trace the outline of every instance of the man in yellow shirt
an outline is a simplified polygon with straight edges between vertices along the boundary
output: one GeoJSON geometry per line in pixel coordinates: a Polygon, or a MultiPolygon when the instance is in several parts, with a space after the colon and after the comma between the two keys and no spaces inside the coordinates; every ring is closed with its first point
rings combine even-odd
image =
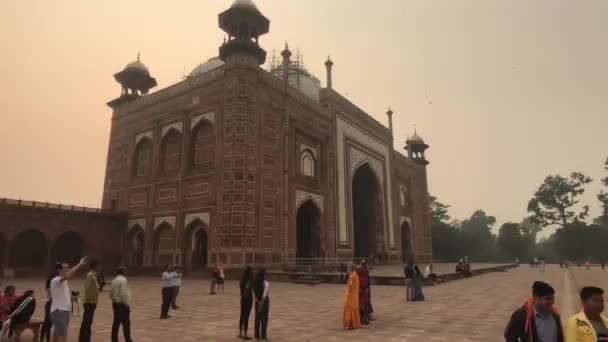
{"type": "Polygon", "coordinates": [[[97,278],[97,274],[99,263],[93,260],[90,264],[90,269],[86,276],[84,283],[84,287],[83,302],[84,312],[79,335],[79,342],[90,342],[91,338],[91,327],[95,310],[98,302],[99,288],[97,278]]]}
{"type": "Polygon", "coordinates": [[[566,342],[591,342],[608,341],[608,319],[601,314],[604,309],[604,300],[603,296],[604,292],[601,288],[593,287],[585,287],[580,291],[580,295],[583,305],[583,310],[568,320],[566,327],[566,342]]]}

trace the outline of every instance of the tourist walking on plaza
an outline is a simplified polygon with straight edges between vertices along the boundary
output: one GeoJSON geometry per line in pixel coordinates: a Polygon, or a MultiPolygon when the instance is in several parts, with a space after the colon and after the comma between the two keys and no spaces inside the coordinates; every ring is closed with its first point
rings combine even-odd
{"type": "Polygon", "coordinates": [[[608,341],[608,319],[602,315],[604,308],[604,292],[601,288],[593,287],[584,287],[580,292],[580,296],[583,306],[583,310],[569,319],[566,326],[566,342],[589,342],[608,341]]]}
{"type": "Polygon", "coordinates": [[[408,301],[412,300],[413,296],[413,286],[412,282],[415,274],[412,261],[408,261],[405,266],[404,269],[405,280],[406,294],[406,301],[408,301]]]}
{"type": "Polygon", "coordinates": [[[161,277],[161,294],[162,298],[161,311],[160,319],[166,319],[170,317],[168,314],[171,302],[173,298],[174,292],[174,279],[178,277],[176,273],[175,273],[170,269],[169,265],[165,265],[164,270],[161,277]]]}
{"type": "MultiPolygon", "coordinates": [[[[221,288],[221,293],[224,293],[224,283],[225,277],[223,265],[221,262],[216,268],[214,273],[215,281],[216,286],[217,284],[218,293],[219,293],[221,288]]],[[[215,294],[215,291],[213,291],[213,294],[215,294]]]]}
{"type": "Polygon", "coordinates": [[[509,321],[505,330],[504,337],[507,342],[530,342],[549,341],[564,342],[561,319],[554,306],[555,298],[555,291],[549,284],[539,281],[535,281],[532,287],[532,298],[529,298],[524,305],[513,313],[509,321]]]}
{"type": "Polygon", "coordinates": [[[267,337],[267,329],[269,313],[269,282],[265,279],[266,269],[262,269],[257,272],[254,282],[253,289],[255,304],[255,327],[254,332],[256,340],[260,340],[265,341],[267,337]]]}
{"type": "Polygon", "coordinates": [[[40,342],[49,342],[51,337],[51,333],[52,323],[50,319],[51,296],[50,291],[50,283],[53,278],[57,276],[58,273],[62,266],[62,263],[55,263],[54,268],[51,274],[47,278],[45,285],[45,290],[47,298],[44,308],[44,319],[43,323],[41,327],[40,336],[40,342]]]}
{"type": "Polygon", "coordinates": [[[50,311],[50,318],[53,327],[51,340],[55,342],[67,342],[68,327],[70,316],[71,295],[68,280],[72,278],[81,267],[87,263],[87,257],[81,259],[79,263],[71,269],[67,263],[62,263],[57,276],[52,279],[50,283],[51,304],[50,311]]]}
{"type": "Polygon", "coordinates": [[[367,295],[367,307],[368,305],[367,311],[369,320],[376,320],[373,316],[374,310],[373,312],[373,307],[371,301],[371,276],[369,268],[368,269],[367,264],[364,259],[361,262],[361,266],[364,272],[364,274],[367,280],[367,285],[366,289],[367,295]]]}
{"type": "Polygon", "coordinates": [[[113,316],[113,321],[111,333],[111,342],[118,342],[118,330],[122,324],[124,339],[125,342],[132,342],[130,332],[130,303],[131,295],[126,277],[125,278],[126,271],[126,267],[119,267],[116,271],[116,278],[111,282],[110,289],[110,298],[112,302],[113,316]]]}
{"type": "Polygon", "coordinates": [[[419,265],[414,265],[413,270],[414,268],[414,275],[412,280],[413,294],[412,301],[424,301],[425,299],[422,289],[422,282],[424,278],[424,277],[418,266],[419,265]]]}
{"type": "Polygon", "coordinates": [[[359,285],[359,313],[361,324],[365,325],[369,324],[369,318],[368,295],[368,278],[363,267],[358,265],[356,272],[358,277],[359,285]]]}
{"type": "Polygon", "coordinates": [[[360,309],[359,302],[359,279],[357,273],[356,274],[354,265],[351,261],[348,268],[349,272],[348,279],[346,284],[343,311],[343,321],[344,329],[349,330],[357,329],[361,327],[360,309]]]}
{"type": "Polygon", "coordinates": [[[79,342],[87,342],[91,340],[91,327],[95,311],[97,306],[99,293],[99,284],[97,278],[98,262],[93,260],[90,264],[90,269],[85,278],[84,284],[83,303],[84,311],[79,334],[79,342]]]}
{"type": "Polygon", "coordinates": [[[239,283],[241,300],[240,305],[239,333],[237,337],[244,340],[248,340],[252,339],[247,334],[248,327],[248,323],[253,303],[253,272],[251,266],[247,266],[244,271],[239,283]]]}
{"type": "Polygon", "coordinates": [[[180,308],[176,305],[176,300],[181,286],[182,272],[180,267],[176,266],[174,270],[175,276],[173,279],[172,283],[173,287],[173,295],[171,303],[171,309],[176,309],[180,308]]]}

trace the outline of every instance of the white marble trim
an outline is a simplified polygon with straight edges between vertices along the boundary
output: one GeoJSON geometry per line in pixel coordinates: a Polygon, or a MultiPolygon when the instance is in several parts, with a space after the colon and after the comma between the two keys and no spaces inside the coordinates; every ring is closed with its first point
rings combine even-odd
{"type": "Polygon", "coordinates": [[[296,190],[295,193],[295,201],[296,215],[299,208],[306,200],[311,199],[317,206],[322,214],[324,211],[324,196],[322,195],[304,191],[300,190],[296,190]]]}
{"type": "Polygon", "coordinates": [[[142,140],[140,139],[146,138],[150,139],[151,141],[154,136],[154,132],[153,134],[152,131],[146,131],[148,132],[139,133],[139,134],[135,136],[135,146],[142,140]]]}
{"type": "Polygon", "coordinates": [[[210,227],[210,213],[208,212],[200,212],[196,213],[189,213],[185,215],[184,222],[184,227],[188,227],[194,220],[198,219],[202,222],[203,222],[207,229],[210,227]]]}
{"type": "Polygon", "coordinates": [[[191,122],[190,129],[192,130],[197,126],[200,121],[204,119],[212,124],[215,124],[215,112],[210,112],[198,115],[197,115],[191,118],[191,122]]]}
{"type": "Polygon", "coordinates": [[[164,126],[161,131],[161,138],[164,138],[167,133],[172,129],[174,129],[180,133],[182,133],[183,129],[183,123],[180,121],[164,126]]]}
{"type": "Polygon", "coordinates": [[[175,230],[175,224],[176,220],[175,216],[167,216],[163,217],[156,217],[154,220],[154,230],[156,230],[161,224],[166,223],[174,230],[175,230]]]}

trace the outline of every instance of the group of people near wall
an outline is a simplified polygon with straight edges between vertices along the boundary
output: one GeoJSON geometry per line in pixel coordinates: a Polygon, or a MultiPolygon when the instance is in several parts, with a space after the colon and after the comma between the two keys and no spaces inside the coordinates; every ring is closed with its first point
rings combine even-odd
{"type": "MultiPolygon", "coordinates": [[[[89,265],[89,271],[85,276],[82,300],[84,311],[80,328],[78,340],[82,342],[87,342],[91,340],[91,328],[100,293],[105,283],[99,275],[100,271],[98,261],[89,262],[87,258],[82,258],[78,264],[70,268],[67,263],[57,263],[45,283],[47,298],[44,308],[45,314],[40,329],[33,329],[35,341],[49,341],[64,342],[68,341],[68,331],[71,312],[74,305],[78,305],[79,293],[70,290],[69,281],[85,265],[89,265]]],[[[129,304],[131,296],[125,276],[127,270],[123,267],[119,267],[116,271],[116,277],[111,283],[109,297],[112,302],[113,318],[111,337],[112,342],[118,342],[118,330],[122,324],[125,342],[131,342],[130,331],[130,311],[129,304]]],[[[0,340],[13,334],[18,334],[28,325],[32,324],[31,318],[36,308],[36,303],[33,290],[29,290],[13,302],[14,291],[10,291],[11,297],[5,302],[12,305],[11,311],[6,311],[6,306],[0,305],[3,314],[0,318],[3,322],[3,331],[0,335],[0,340]],[[7,316],[3,315],[10,312],[7,316]]]]}
{"type": "Polygon", "coordinates": [[[583,310],[569,318],[564,329],[560,315],[555,306],[555,291],[552,286],[544,282],[537,281],[532,284],[532,296],[518,309],[513,313],[506,327],[504,335],[506,342],[541,342],[545,341],[558,342],[593,342],[608,341],[608,319],[602,315],[604,308],[604,292],[602,288],[588,286],[581,289],[579,293],[583,310]]]}
{"type": "Polygon", "coordinates": [[[360,328],[362,324],[367,325],[374,319],[373,314],[373,307],[371,301],[371,280],[369,270],[365,261],[363,259],[360,264],[356,266],[352,261],[348,265],[348,276],[346,280],[346,285],[343,312],[343,327],[347,330],[352,330],[360,328]]]}

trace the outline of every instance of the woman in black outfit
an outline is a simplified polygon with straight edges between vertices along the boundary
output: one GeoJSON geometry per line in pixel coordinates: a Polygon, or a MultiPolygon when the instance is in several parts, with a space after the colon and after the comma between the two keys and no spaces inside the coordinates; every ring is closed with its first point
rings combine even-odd
{"type": "Polygon", "coordinates": [[[241,311],[239,323],[239,333],[238,338],[242,338],[244,340],[248,340],[252,339],[247,335],[249,317],[252,308],[253,300],[252,287],[253,289],[253,274],[251,266],[247,266],[245,269],[239,284],[240,289],[241,301],[240,303],[241,307],[241,311]]]}
{"type": "Polygon", "coordinates": [[[269,311],[269,299],[268,295],[269,287],[269,282],[265,280],[266,269],[262,269],[257,272],[254,282],[254,287],[253,287],[255,303],[255,336],[256,340],[266,341],[267,336],[267,330],[269,311]]]}

